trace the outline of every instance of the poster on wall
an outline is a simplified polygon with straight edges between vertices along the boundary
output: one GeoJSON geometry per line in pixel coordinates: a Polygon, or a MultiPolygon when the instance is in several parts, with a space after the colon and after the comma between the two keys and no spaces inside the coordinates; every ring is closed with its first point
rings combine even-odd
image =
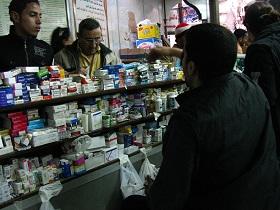
{"type": "Polygon", "coordinates": [[[187,1],[182,0],[181,3],[179,3],[172,7],[172,8],[169,13],[169,16],[167,20],[166,26],[168,34],[174,34],[176,26],[181,22],[184,22],[190,24],[195,24],[200,23],[202,18],[201,15],[200,11],[198,10],[196,6],[191,4],[187,1]]]}
{"type": "Polygon", "coordinates": [[[106,16],[105,3],[107,3],[103,0],[73,0],[74,14],[75,19],[76,31],[78,30],[79,23],[84,19],[89,18],[93,18],[97,20],[100,23],[102,31],[103,41],[105,45],[108,45],[107,20],[106,16]]]}
{"type": "Polygon", "coordinates": [[[244,8],[247,4],[251,2],[253,0],[219,0],[219,10],[220,24],[226,27],[232,31],[233,31],[240,28],[246,30],[246,28],[243,24],[243,22],[245,14],[244,8]]]}
{"type": "MultiPolygon", "coordinates": [[[[45,1],[41,0],[40,2],[40,6],[42,14],[42,18],[41,23],[42,21],[41,30],[39,34],[38,33],[38,38],[47,42],[50,43],[51,34],[56,27],[67,27],[67,16],[66,11],[65,0],[51,0],[45,1]]],[[[9,32],[10,25],[12,25],[12,22],[10,20],[8,8],[9,5],[11,0],[1,0],[0,3],[0,35],[7,35],[9,32]]]]}
{"type": "Polygon", "coordinates": [[[65,0],[40,0],[40,4],[42,13],[42,22],[41,27],[42,29],[38,35],[38,38],[47,42],[50,43],[51,35],[53,31],[56,27],[66,27],[68,26],[67,21],[67,16],[66,9],[65,0]]]}

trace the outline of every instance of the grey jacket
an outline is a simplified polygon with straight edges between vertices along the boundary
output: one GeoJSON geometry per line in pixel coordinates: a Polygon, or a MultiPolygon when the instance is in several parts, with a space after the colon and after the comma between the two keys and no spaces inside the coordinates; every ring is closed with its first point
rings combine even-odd
{"type": "MultiPolygon", "coordinates": [[[[78,46],[78,42],[76,41],[71,45],[66,47],[60,51],[56,54],[55,53],[54,60],[56,65],[61,65],[67,72],[71,72],[75,71],[80,70],[79,53],[78,46]]],[[[102,66],[109,65],[115,65],[121,63],[120,59],[115,55],[116,54],[104,45],[100,43],[101,53],[101,60],[102,66]]]]}

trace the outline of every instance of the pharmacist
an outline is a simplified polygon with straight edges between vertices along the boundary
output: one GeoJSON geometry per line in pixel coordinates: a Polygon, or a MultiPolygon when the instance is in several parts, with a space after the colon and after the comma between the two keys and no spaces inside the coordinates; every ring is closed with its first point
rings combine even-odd
{"type": "Polygon", "coordinates": [[[0,45],[2,49],[0,53],[0,72],[6,71],[20,66],[40,66],[51,65],[53,58],[52,48],[45,42],[36,38],[41,28],[41,12],[40,5],[38,0],[12,0],[9,7],[10,20],[14,23],[10,28],[10,34],[0,37],[0,45]]]}
{"type": "Polygon", "coordinates": [[[102,35],[101,28],[99,22],[92,18],[88,18],[81,21],[79,25],[79,33],[77,34],[78,38],[73,44],[63,49],[55,55],[55,63],[61,65],[66,71],[76,73],[81,73],[90,77],[91,78],[93,77],[95,70],[96,70],[106,65],[115,65],[121,62],[120,61],[113,51],[112,51],[103,44],[102,43],[102,35]]]}

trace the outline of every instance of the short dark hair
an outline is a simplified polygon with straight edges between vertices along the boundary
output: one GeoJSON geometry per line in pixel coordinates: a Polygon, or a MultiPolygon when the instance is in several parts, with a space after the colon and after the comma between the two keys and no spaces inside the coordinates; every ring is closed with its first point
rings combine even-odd
{"type": "Polygon", "coordinates": [[[84,30],[93,30],[100,27],[100,25],[98,21],[92,18],[87,18],[83,20],[82,20],[79,25],[79,34],[82,34],[84,30]]]}
{"type": "Polygon", "coordinates": [[[192,60],[195,64],[199,71],[199,78],[204,82],[211,78],[217,77],[228,73],[232,71],[236,61],[237,51],[237,42],[236,38],[231,31],[222,26],[216,24],[210,23],[198,24],[200,25],[193,26],[187,31],[186,35],[186,39],[184,51],[187,55],[187,60],[192,60]]]}
{"type": "MultiPolygon", "coordinates": [[[[40,5],[39,1],[37,0],[12,0],[10,3],[10,4],[8,8],[9,8],[9,13],[10,15],[12,11],[14,11],[20,14],[21,14],[21,12],[25,9],[27,4],[31,3],[35,3],[39,5],[40,5]]],[[[11,19],[10,17],[11,21],[14,21],[11,19]]]]}
{"type": "Polygon", "coordinates": [[[244,24],[251,33],[255,36],[259,34],[265,27],[273,23],[280,21],[280,13],[275,10],[272,5],[267,2],[257,2],[253,4],[246,7],[245,14],[244,24]]]}
{"type": "Polygon", "coordinates": [[[243,29],[236,29],[234,32],[235,37],[236,35],[237,40],[240,38],[244,37],[247,33],[247,31],[243,29]]]}

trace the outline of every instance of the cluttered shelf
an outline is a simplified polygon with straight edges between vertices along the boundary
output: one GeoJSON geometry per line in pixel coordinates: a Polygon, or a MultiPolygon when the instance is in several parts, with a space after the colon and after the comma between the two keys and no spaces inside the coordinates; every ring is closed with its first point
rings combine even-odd
{"type": "MultiPolygon", "coordinates": [[[[70,142],[76,139],[78,137],[71,137],[73,138],[68,138],[61,141],[49,143],[41,146],[35,147],[33,147],[29,149],[21,151],[16,151],[4,155],[0,155],[0,162],[4,160],[5,160],[17,157],[22,157],[25,155],[31,155],[37,152],[52,148],[53,147],[59,146],[64,143],[66,142],[70,142]]],[[[96,136],[103,135],[103,134],[115,131],[120,128],[129,125],[135,125],[150,121],[155,120],[155,116],[154,114],[150,114],[149,116],[143,117],[139,119],[130,120],[123,122],[117,124],[108,128],[105,128],[99,129],[95,131],[83,134],[84,135],[88,135],[93,137],[96,136]]],[[[167,110],[169,111],[161,112],[157,119],[159,119],[164,116],[166,116],[172,113],[173,113],[174,110],[167,110]]]]}
{"type": "MultiPolygon", "coordinates": [[[[119,162],[119,159],[115,159],[115,160],[110,161],[96,167],[89,170],[85,173],[80,175],[81,176],[75,176],[67,178],[60,179],[61,183],[64,184],[73,180],[76,179],[80,178],[85,175],[99,170],[115,163],[119,162]]],[[[4,203],[1,203],[0,205],[0,209],[4,208],[13,204],[17,201],[21,201],[22,200],[27,199],[39,193],[39,189],[38,187],[35,191],[19,196],[12,199],[4,203]]],[[[163,143],[161,142],[153,142],[144,146],[147,148],[151,147],[153,148],[161,145],[163,143]]],[[[130,157],[132,157],[140,153],[139,149],[138,151],[132,152],[134,153],[127,155],[130,157]]]]}
{"type": "Polygon", "coordinates": [[[148,84],[144,84],[135,86],[130,86],[126,88],[120,88],[105,90],[94,92],[81,94],[62,97],[49,100],[44,100],[25,103],[0,108],[0,113],[5,113],[15,111],[41,107],[65,103],[73,101],[78,101],[84,99],[86,99],[92,97],[98,97],[106,95],[111,95],[119,93],[123,93],[127,92],[130,93],[136,91],[138,91],[149,88],[158,88],[173,85],[184,84],[184,81],[179,79],[175,79],[177,80],[169,80],[156,82],[148,84]]]}

